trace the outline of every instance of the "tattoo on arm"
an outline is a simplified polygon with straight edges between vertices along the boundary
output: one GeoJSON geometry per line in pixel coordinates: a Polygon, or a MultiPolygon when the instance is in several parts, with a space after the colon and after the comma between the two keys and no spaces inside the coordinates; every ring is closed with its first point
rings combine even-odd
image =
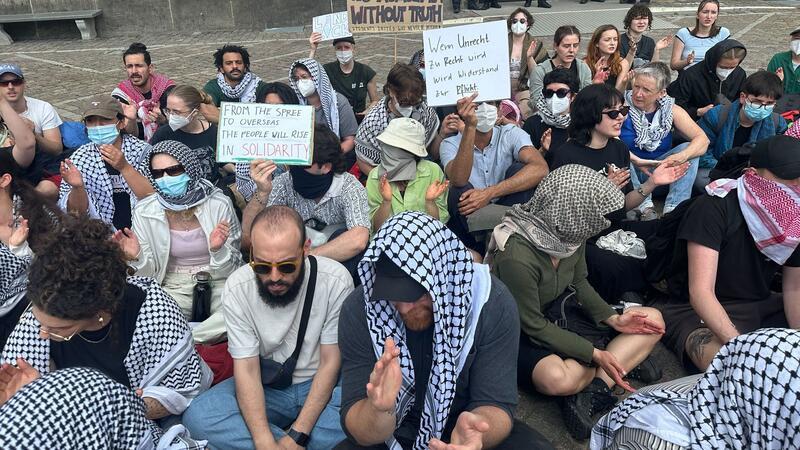
{"type": "Polygon", "coordinates": [[[713,340],[714,336],[713,332],[707,328],[701,328],[696,330],[689,335],[685,346],[687,352],[692,360],[693,361],[701,361],[707,345],[713,340]]]}

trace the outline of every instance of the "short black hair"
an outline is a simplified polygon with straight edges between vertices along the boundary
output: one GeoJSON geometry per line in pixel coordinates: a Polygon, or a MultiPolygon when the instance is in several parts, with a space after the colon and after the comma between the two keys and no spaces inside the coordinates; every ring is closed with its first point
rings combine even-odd
{"type": "Polygon", "coordinates": [[[300,235],[300,247],[304,246],[306,241],[306,232],[304,223],[302,218],[298,212],[292,208],[284,205],[272,205],[265,208],[258,213],[253,220],[251,227],[251,232],[260,226],[266,227],[268,231],[276,231],[285,230],[287,224],[292,224],[296,226],[300,235]]]}
{"type": "Polygon", "coordinates": [[[339,137],[325,124],[316,124],[314,128],[313,157],[313,162],[319,166],[327,163],[331,163],[333,172],[337,174],[345,172],[348,168],[345,165],[345,160],[342,154],[339,137]]]}
{"type": "Polygon", "coordinates": [[[269,94],[275,94],[280,98],[283,104],[289,104],[296,105],[300,104],[296,94],[291,87],[284,83],[280,82],[272,82],[270,83],[265,83],[264,90],[264,97],[257,100],[262,103],[266,103],[266,96],[269,94]]]}
{"type": "Polygon", "coordinates": [[[215,51],[214,56],[214,63],[217,69],[221,69],[223,65],[223,55],[227,53],[236,53],[240,54],[246,69],[249,70],[250,64],[250,60],[249,53],[246,48],[237,45],[227,44],[215,51]]]}
{"type": "Polygon", "coordinates": [[[637,18],[646,17],[648,20],[648,29],[651,29],[653,22],[653,16],[651,11],[649,7],[642,3],[637,3],[628,10],[623,21],[624,29],[630,28],[632,21],[637,18]]]}
{"type": "Polygon", "coordinates": [[[558,68],[544,75],[542,84],[543,88],[552,83],[559,83],[567,85],[573,94],[577,94],[580,89],[579,80],[569,69],[558,68]]]}
{"type": "Polygon", "coordinates": [[[142,43],[135,42],[131,44],[128,48],[123,54],[123,63],[125,63],[125,58],[129,55],[143,54],[146,65],[151,65],[151,56],[146,46],[142,43]]]}
{"type": "Polygon", "coordinates": [[[622,94],[612,86],[604,83],[602,84],[593,84],[581,90],[573,101],[570,107],[570,117],[571,121],[568,130],[569,138],[582,145],[587,145],[591,140],[591,133],[595,126],[601,122],[603,109],[610,108],[615,106],[624,104],[624,98],[622,94]]]}
{"type": "Polygon", "coordinates": [[[776,74],[764,70],[760,70],[747,77],[742,87],[742,92],[755,96],[760,96],[772,98],[776,100],[780,99],[784,92],[783,85],[780,79],[776,74]]]}

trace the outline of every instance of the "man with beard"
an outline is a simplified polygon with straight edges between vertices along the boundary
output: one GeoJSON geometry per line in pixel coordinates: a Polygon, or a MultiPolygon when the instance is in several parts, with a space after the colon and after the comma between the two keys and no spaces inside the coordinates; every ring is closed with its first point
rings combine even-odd
{"type": "Polygon", "coordinates": [[[340,264],[328,258],[308,256],[310,246],[300,215],[287,206],[272,206],[261,211],[254,220],[251,232],[251,261],[229,277],[222,295],[225,320],[228,333],[228,349],[234,360],[234,376],[196,398],[183,415],[183,424],[201,439],[207,439],[211,448],[242,449],[293,449],[303,447],[311,449],[329,449],[344,438],[339,421],[340,389],[337,385],[340,366],[337,331],[340,306],[353,288],[352,279],[340,264]],[[299,336],[303,336],[299,354],[295,351],[299,336]],[[275,376],[281,367],[289,377],[275,376]]]}
{"type": "Polygon", "coordinates": [[[130,127],[129,132],[149,142],[161,122],[165,123],[165,118],[161,110],[166,104],[166,94],[175,83],[163,74],[155,73],[149,52],[143,43],[133,43],[123,54],[123,61],[126,72],[128,78],[120,83],[111,94],[123,103],[126,116],[129,120],[130,127]]]}
{"type": "Polygon", "coordinates": [[[215,106],[207,105],[201,106],[201,111],[209,121],[217,123],[219,118],[219,107],[221,102],[231,102],[254,103],[266,96],[268,86],[256,75],[250,71],[250,56],[246,48],[235,45],[226,44],[214,53],[214,62],[218,71],[217,76],[206,83],[203,89],[213,100],[215,106]]]}
{"type": "Polygon", "coordinates": [[[488,265],[474,263],[470,252],[444,224],[421,212],[404,212],[390,218],[377,233],[358,267],[363,286],[352,292],[341,308],[339,340],[342,358],[342,425],[349,438],[335,449],[431,449],[435,450],[496,448],[503,449],[550,449],[554,448],[538,432],[512,418],[517,403],[516,362],[520,333],[516,303],[505,285],[490,274],[488,265]]]}

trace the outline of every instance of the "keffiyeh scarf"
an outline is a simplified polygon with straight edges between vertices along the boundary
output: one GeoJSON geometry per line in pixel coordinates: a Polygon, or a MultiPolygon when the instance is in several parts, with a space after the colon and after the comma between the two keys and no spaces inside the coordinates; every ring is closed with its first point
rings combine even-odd
{"type": "Polygon", "coordinates": [[[707,194],[723,198],[733,189],[737,189],[738,202],[748,228],[760,252],[779,265],[783,265],[800,245],[800,187],[782,184],[760,177],[753,169],[748,169],[739,179],[718,179],[708,184],[706,188],[707,194]]]}
{"type": "Polygon", "coordinates": [[[131,101],[137,106],[137,114],[142,122],[146,141],[149,142],[154,134],[158,127],[158,123],[149,121],[147,114],[155,108],[160,106],[160,101],[162,94],[171,86],[176,85],[172,80],[161,74],[155,73],[150,75],[151,87],[151,99],[146,99],[142,93],[128,79],[118,84],[118,89],[131,101]]]}
{"type": "Polygon", "coordinates": [[[309,58],[305,58],[296,61],[292,64],[289,70],[289,78],[290,84],[300,102],[301,105],[308,105],[308,99],[301,94],[293,77],[294,69],[299,65],[305,66],[311,75],[316,87],[316,93],[319,95],[322,108],[326,121],[327,126],[339,137],[339,117],[337,93],[333,89],[326,72],[321,67],[316,60],[309,58]]]}
{"type": "Polygon", "coordinates": [[[244,103],[252,103],[256,102],[256,91],[261,79],[248,70],[243,76],[239,83],[234,87],[230,86],[227,82],[223,73],[217,73],[217,83],[224,96],[230,98],[239,99],[239,102],[244,103]]]}
{"type": "Polygon", "coordinates": [[[202,177],[202,166],[197,154],[187,146],[177,141],[167,140],[158,143],[152,147],[150,152],[145,159],[149,163],[144,166],[143,175],[150,181],[158,196],[158,201],[165,209],[173,211],[181,211],[189,209],[202,203],[213,194],[215,188],[212,183],[202,177]],[[150,167],[153,156],[161,153],[171,155],[183,166],[190,179],[186,193],[179,197],[174,197],[163,192],[153,178],[150,167]]]}
{"type": "MultiPolygon", "coordinates": [[[[355,149],[357,157],[361,160],[373,166],[381,164],[381,145],[377,138],[386,128],[394,116],[390,111],[388,105],[391,100],[389,96],[384,96],[375,106],[371,108],[358,128],[355,139],[355,149]]],[[[421,123],[425,128],[425,146],[429,145],[438,131],[439,125],[439,120],[434,108],[426,106],[426,102],[422,102],[414,108],[411,117],[421,123]]]]}
{"type": "Polygon", "coordinates": [[[629,116],[634,128],[636,134],[635,139],[635,143],[638,148],[646,151],[651,152],[657,149],[663,139],[671,133],[673,124],[673,107],[675,103],[674,98],[665,95],[657,101],[657,109],[653,117],[652,121],[648,120],[644,112],[634,106],[632,98],[632,91],[629,90],[624,93],[626,103],[630,108],[629,116]]]}
{"type": "Polygon", "coordinates": [[[27,287],[27,271],[32,259],[31,255],[25,256],[16,256],[9,247],[3,243],[0,243],[0,316],[2,316],[15,306],[20,297],[27,287]]]}
{"type": "MultiPolygon", "coordinates": [[[[191,330],[176,302],[152,278],[138,277],[128,277],[128,284],[135,286],[145,292],[146,298],[140,310],[128,353],[123,361],[132,387],[143,388],[143,395],[156,399],[172,414],[181,414],[191,400],[209,387],[213,376],[210,369],[200,358],[194,349],[191,330]]],[[[40,324],[29,309],[21,317],[5,346],[2,359],[4,363],[16,364],[16,358],[23,358],[43,375],[50,372],[50,341],[39,337],[40,324]]]]}
{"type": "Polygon", "coordinates": [[[549,102],[542,96],[540,96],[537,101],[537,113],[545,124],[561,129],[566,129],[569,125],[571,121],[570,113],[555,115],[552,111],[549,102]]]}
{"type": "MultiPolygon", "coordinates": [[[[402,373],[402,384],[396,404],[396,424],[401,424],[415,402],[415,375],[412,360],[405,341],[405,327],[401,318],[389,301],[371,301],[375,279],[375,263],[383,254],[427,290],[432,297],[434,320],[433,345],[433,360],[417,436],[413,448],[417,450],[427,449],[431,438],[440,438],[448,419],[458,379],[470,349],[475,330],[473,317],[479,314],[486,299],[473,298],[472,287],[474,272],[472,256],[455,235],[440,222],[420,212],[405,212],[392,217],[380,228],[358,267],[358,272],[364,287],[365,311],[376,358],[382,356],[385,339],[393,337],[400,350],[399,360],[402,373]]],[[[392,435],[385,443],[391,450],[402,450],[392,435]]]]}
{"type": "Polygon", "coordinates": [[[503,251],[508,238],[514,234],[518,234],[540,250],[556,258],[561,259],[571,256],[588,239],[608,227],[611,223],[604,215],[620,209],[624,206],[624,194],[602,175],[584,165],[570,164],[557,169],[544,178],[529,202],[515,205],[508,211],[500,224],[494,229],[489,247],[490,256],[496,250],[503,251]]]}

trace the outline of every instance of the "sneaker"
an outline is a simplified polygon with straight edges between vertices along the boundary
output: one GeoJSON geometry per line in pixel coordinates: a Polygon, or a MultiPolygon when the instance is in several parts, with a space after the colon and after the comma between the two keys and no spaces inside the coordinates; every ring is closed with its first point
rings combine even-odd
{"type": "Polygon", "coordinates": [[[642,211],[640,219],[642,221],[649,221],[658,219],[658,215],[657,211],[653,208],[651,207],[647,207],[642,211]]]}
{"type": "Polygon", "coordinates": [[[648,384],[656,382],[662,378],[662,370],[656,366],[649,356],[642,362],[628,373],[626,378],[639,381],[648,384]]]}

